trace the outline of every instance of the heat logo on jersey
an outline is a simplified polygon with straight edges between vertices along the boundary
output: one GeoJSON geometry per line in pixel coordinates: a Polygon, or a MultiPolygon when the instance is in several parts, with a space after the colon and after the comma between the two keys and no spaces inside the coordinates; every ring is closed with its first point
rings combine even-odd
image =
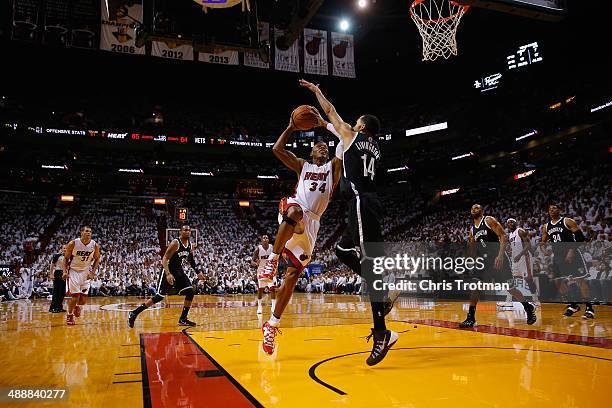
{"type": "Polygon", "coordinates": [[[323,181],[327,181],[327,178],[330,172],[331,171],[329,171],[322,173],[306,172],[304,176],[304,180],[323,181]]]}

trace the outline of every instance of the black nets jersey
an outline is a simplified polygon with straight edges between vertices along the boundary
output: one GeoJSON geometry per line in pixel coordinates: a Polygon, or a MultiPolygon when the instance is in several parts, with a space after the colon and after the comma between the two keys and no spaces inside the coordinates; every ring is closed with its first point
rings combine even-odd
{"type": "Polygon", "coordinates": [[[479,254],[489,253],[493,255],[497,254],[499,250],[499,238],[497,234],[487,225],[486,220],[487,216],[483,216],[479,224],[471,226],[471,232],[474,239],[477,244],[477,249],[479,254]]]}
{"type": "Polygon", "coordinates": [[[576,245],[562,244],[555,244],[558,243],[575,243],[575,238],[574,234],[565,224],[565,217],[561,217],[556,223],[549,221],[546,225],[546,229],[555,259],[558,260],[564,259],[570,248],[574,248],[576,245]]]}
{"type": "Polygon", "coordinates": [[[180,239],[178,239],[179,247],[177,251],[172,256],[169,261],[169,269],[172,274],[176,272],[183,272],[183,260],[187,261],[187,259],[190,254],[192,250],[190,240],[185,247],[180,239]]]}
{"type": "Polygon", "coordinates": [[[565,217],[561,217],[555,224],[551,221],[547,222],[546,226],[546,230],[549,237],[549,242],[575,242],[574,233],[570,229],[566,227],[565,222],[565,217]]]}
{"type": "Polygon", "coordinates": [[[367,192],[376,192],[376,172],[380,164],[381,160],[380,148],[376,140],[363,133],[358,133],[353,140],[349,147],[343,152],[343,176],[340,185],[341,192],[350,196],[358,193],[367,192]]]}

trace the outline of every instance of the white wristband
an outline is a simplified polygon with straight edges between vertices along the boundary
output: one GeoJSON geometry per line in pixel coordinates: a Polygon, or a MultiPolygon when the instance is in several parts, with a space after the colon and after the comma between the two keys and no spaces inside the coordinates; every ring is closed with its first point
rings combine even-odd
{"type": "Polygon", "coordinates": [[[342,138],[341,136],[336,130],[332,123],[328,123],[326,127],[328,131],[329,131],[335,135],[338,139],[342,140],[342,138]]]}
{"type": "Polygon", "coordinates": [[[343,160],[344,147],[344,143],[342,138],[340,138],[336,147],[335,154],[335,155],[338,159],[343,160]]]}

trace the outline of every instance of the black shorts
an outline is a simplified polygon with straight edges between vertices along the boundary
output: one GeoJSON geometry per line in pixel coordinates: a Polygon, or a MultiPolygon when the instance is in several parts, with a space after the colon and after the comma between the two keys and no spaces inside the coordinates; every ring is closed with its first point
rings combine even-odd
{"type": "Polygon", "coordinates": [[[348,223],[344,232],[337,246],[339,250],[353,251],[357,251],[361,259],[365,257],[372,258],[379,256],[384,256],[380,252],[382,245],[382,232],[381,221],[383,213],[383,206],[375,193],[362,193],[348,200],[348,223]]]}
{"type": "Polygon", "coordinates": [[[588,276],[588,269],[582,253],[579,249],[576,249],[571,262],[566,262],[566,254],[555,254],[553,261],[553,273],[555,279],[566,278],[582,278],[588,276]]]}
{"type": "MultiPolygon", "coordinates": [[[[495,260],[499,253],[490,253],[485,257],[484,268],[479,270],[474,270],[473,277],[483,282],[507,283],[511,283],[511,288],[512,286],[513,276],[511,267],[512,263],[508,254],[504,253],[502,266],[499,269],[495,268],[495,260]]],[[[479,256],[483,256],[485,254],[479,254],[479,256]]]]}
{"type": "Polygon", "coordinates": [[[175,281],[174,285],[170,285],[167,280],[163,267],[160,271],[160,275],[158,280],[157,289],[157,294],[164,296],[176,294],[179,295],[187,288],[192,288],[192,283],[188,276],[182,271],[171,271],[175,281]]]}

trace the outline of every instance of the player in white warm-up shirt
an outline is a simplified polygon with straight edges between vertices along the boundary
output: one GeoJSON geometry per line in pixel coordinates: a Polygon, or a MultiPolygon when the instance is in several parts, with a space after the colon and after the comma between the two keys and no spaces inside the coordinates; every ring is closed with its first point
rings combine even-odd
{"type": "Polygon", "coordinates": [[[531,254],[531,244],[527,232],[523,229],[518,227],[516,219],[510,217],[507,221],[507,225],[510,232],[509,236],[512,262],[512,273],[514,277],[523,278],[527,283],[532,295],[533,301],[538,303],[537,287],[533,277],[533,262],[531,254]]]}
{"type": "MultiPolygon", "coordinates": [[[[314,144],[311,153],[312,163],[306,162],[285,149],[287,141],[292,132],[297,130],[292,121],[273,146],[273,154],[298,175],[298,181],[294,195],[282,199],[279,206],[279,229],[274,244],[273,251],[268,260],[262,275],[264,279],[271,279],[276,274],[279,254],[284,253],[287,257],[288,265],[283,284],[279,290],[275,307],[270,320],[263,325],[262,329],[264,338],[263,349],[266,354],[274,353],[274,338],[277,334],[281,316],[291,297],[300,274],[311,259],[319,228],[320,217],[326,209],[341,175],[342,161],[339,157],[334,157],[330,162],[327,144],[321,141],[314,144]]],[[[319,115],[319,125],[325,127],[326,123],[319,115]]],[[[343,150],[336,148],[337,156],[343,150]]],[[[318,114],[313,107],[313,114],[318,114]]]]}
{"type": "Polygon", "coordinates": [[[264,276],[264,272],[267,261],[272,252],[272,245],[270,245],[268,235],[262,235],[261,240],[261,244],[257,246],[252,256],[251,265],[252,266],[257,268],[257,280],[258,284],[257,301],[258,306],[257,310],[257,314],[262,314],[262,300],[265,288],[269,288],[271,301],[271,310],[273,311],[275,306],[276,298],[277,283],[276,276],[273,276],[272,279],[264,276]]]}
{"type": "Polygon", "coordinates": [[[100,260],[100,247],[96,242],[91,239],[92,233],[91,227],[87,226],[83,226],[80,230],[80,238],[71,241],[66,246],[64,254],[64,268],[63,279],[67,279],[67,291],[66,295],[71,298],[68,303],[67,325],[75,325],[74,317],[80,317],[81,313],[80,306],[86,304],[87,296],[89,291],[91,279],[96,275],[100,260]]]}

